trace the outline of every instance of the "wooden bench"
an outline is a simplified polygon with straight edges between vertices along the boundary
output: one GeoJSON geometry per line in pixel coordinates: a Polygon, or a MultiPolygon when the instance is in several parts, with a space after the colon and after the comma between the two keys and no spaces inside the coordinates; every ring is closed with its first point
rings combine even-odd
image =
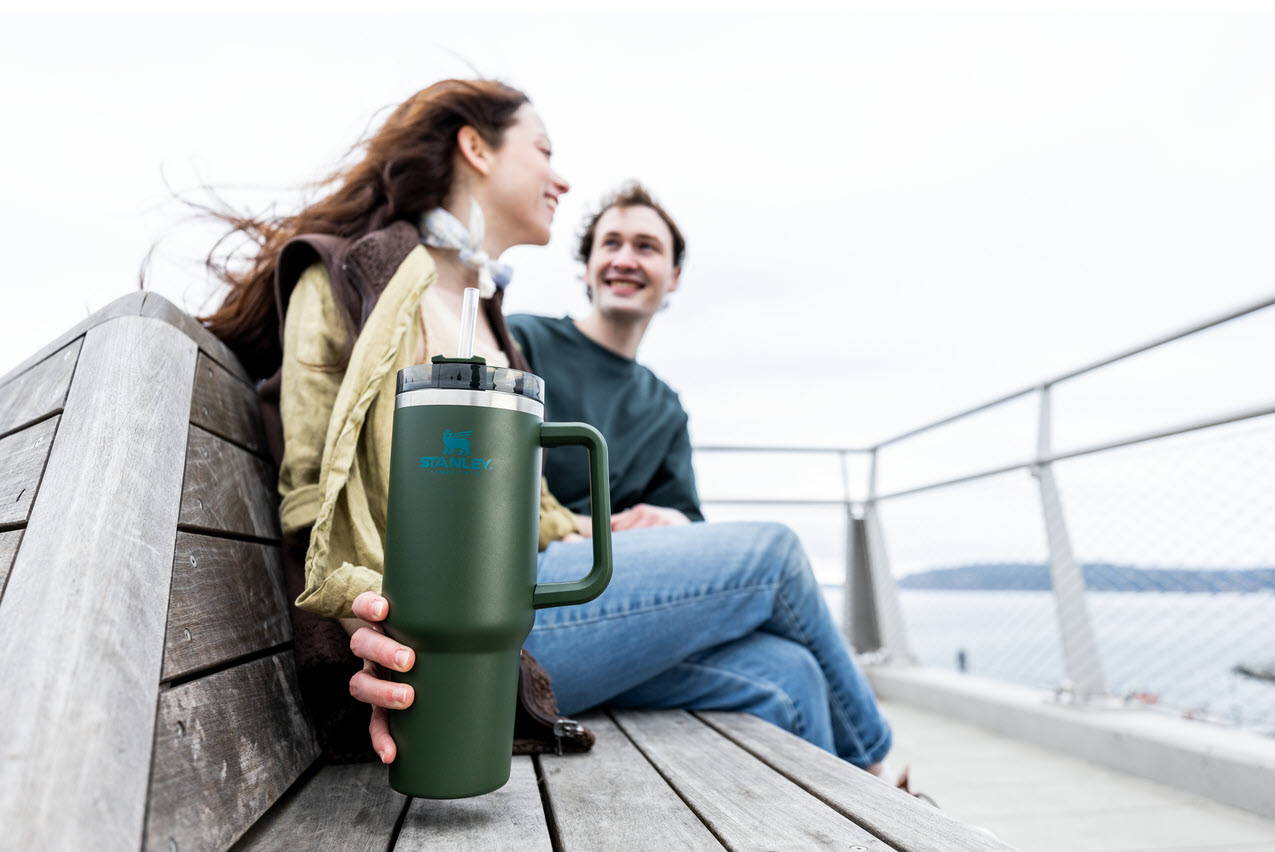
{"type": "Polygon", "coordinates": [[[281,569],[273,471],[264,450],[252,385],[230,352],[200,325],[161,297],[141,292],[120,299],[63,335],[0,380],[0,814],[4,848],[197,850],[202,849],[497,849],[802,848],[944,850],[1007,848],[789,734],[750,716],[726,713],[596,711],[584,718],[599,738],[588,755],[515,757],[511,782],[495,794],[459,801],[410,800],[392,791],[379,764],[325,765],[298,694],[281,569]]]}

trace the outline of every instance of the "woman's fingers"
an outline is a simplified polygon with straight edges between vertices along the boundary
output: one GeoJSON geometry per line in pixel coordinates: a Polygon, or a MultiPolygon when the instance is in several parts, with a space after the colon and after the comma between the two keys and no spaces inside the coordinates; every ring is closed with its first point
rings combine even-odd
{"type": "Polygon", "coordinates": [[[368,591],[357,596],[351,605],[353,611],[356,616],[370,622],[378,622],[384,620],[388,612],[388,600],[375,592],[368,591]]]}
{"type": "Polygon", "coordinates": [[[356,656],[395,671],[404,672],[410,670],[416,660],[412,649],[369,627],[361,627],[351,637],[350,644],[351,650],[356,656]]]}
{"type": "Polygon", "coordinates": [[[358,595],[352,604],[353,615],[370,624],[356,630],[352,635],[350,644],[352,652],[365,661],[364,669],[354,675],[350,682],[350,692],[356,699],[372,705],[369,732],[374,749],[384,763],[389,764],[396,758],[397,750],[389,731],[386,709],[404,709],[414,702],[414,689],[409,685],[387,681],[377,677],[379,666],[402,672],[411,669],[415,662],[415,654],[411,649],[383,634],[377,624],[385,619],[389,611],[388,600],[376,593],[368,591],[358,595]]]}
{"type": "Polygon", "coordinates": [[[386,681],[376,677],[366,669],[356,673],[351,679],[349,688],[351,695],[360,701],[388,709],[402,709],[410,706],[414,699],[414,690],[410,685],[386,681]]]}
{"type": "Polygon", "coordinates": [[[384,708],[373,706],[369,728],[373,748],[380,757],[384,764],[392,763],[396,756],[396,746],[389,732],[387,713],[384,708]]]}

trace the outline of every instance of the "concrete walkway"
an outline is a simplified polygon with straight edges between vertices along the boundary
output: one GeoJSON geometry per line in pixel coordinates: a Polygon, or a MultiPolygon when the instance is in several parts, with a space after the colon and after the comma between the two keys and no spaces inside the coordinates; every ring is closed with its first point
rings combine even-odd
{"type": "Polygon", "coordinates": [[[1008,738],[895,701],[881,703],[896,735],[890,764],[911,767],[912,789],[930,794],[949,815],[993,831],[1006,842],[1028,852],[1108,852],[1218,850],[1242,852],[1275,851],[1275,821],[1169,787],[1008,738]]]}

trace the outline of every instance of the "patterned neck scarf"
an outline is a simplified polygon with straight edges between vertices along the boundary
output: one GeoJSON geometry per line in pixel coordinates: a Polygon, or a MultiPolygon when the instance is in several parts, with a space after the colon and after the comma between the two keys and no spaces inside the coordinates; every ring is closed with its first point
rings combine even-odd
{"type": "Polygon", "coordinates": [[[427,246],[458,251],[461,264],[478,271],[480,297],[490,299],[498,289],[503,290],[511,280],[512,272],[511,267],[489,257],[482,246],[485,235],[485,221],[481,207],[475,201],[471,202],[469,228],[444,208],[439,207],[429,211],[422,216],[419,223],[422,242],[427,246]]]}

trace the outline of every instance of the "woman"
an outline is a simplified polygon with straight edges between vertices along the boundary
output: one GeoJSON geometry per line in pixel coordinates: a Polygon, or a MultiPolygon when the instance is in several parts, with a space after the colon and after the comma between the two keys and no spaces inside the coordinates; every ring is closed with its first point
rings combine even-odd
{"type": "MultiPolygon", "coordinates": [[[[524,95],[497,82],[444,81],[419,92],[399,107],[367,143],[364,160],[333,178],[336,188],[330,197],[277,224],[235,222],[259,237],[260,250],[250,270],[237,276],[224,270],[232,292],[208,325],[236,349],[254,375],[267,376],[278,362],[283,449],[279,483],[284,531],[296,555],[310,532],[298,605],[322,616],[339,617],[363,666],[349,680],[348,693],[373,708],[368,726],[374,751],[388,764],[396,755],[385,712],[417,701],[410,686],[379,678],[381,667],[407,672],[415,655],[380,631],[389,603],[379,594],[396,370],[453,349],[462,291],[472,285],[484,290],[477,349],[491,363],[521,365],[499,312],[508,271],[492,260],[514,244],[546,244],[557,200],[569,186],[551,167],[549,136],[524,95]],[[340,237],[331,247],[312,239],[299,254],[288,240],[307,232],[340,237]],[[269,331],[284,313],[281,348],[269,331]]],[[[878,772],[891,738],[866,682],[833,624],[798,540],[787,528],[772,524],[697,524],[615,534],[614,578],[606,592],[588,605],[540,610],[527,646],[551,674],[562,711],[570,714],[607,701],[624,706],[744,710],[768,719],[869,770],[878,772]]],[[[577,579],[588,571],[592,548],[575,534],[573,517],[546,492],[542,495],[539,582],[577,579]]],[[[299,627],[296,653],[306,654],[299,627]]]]}

